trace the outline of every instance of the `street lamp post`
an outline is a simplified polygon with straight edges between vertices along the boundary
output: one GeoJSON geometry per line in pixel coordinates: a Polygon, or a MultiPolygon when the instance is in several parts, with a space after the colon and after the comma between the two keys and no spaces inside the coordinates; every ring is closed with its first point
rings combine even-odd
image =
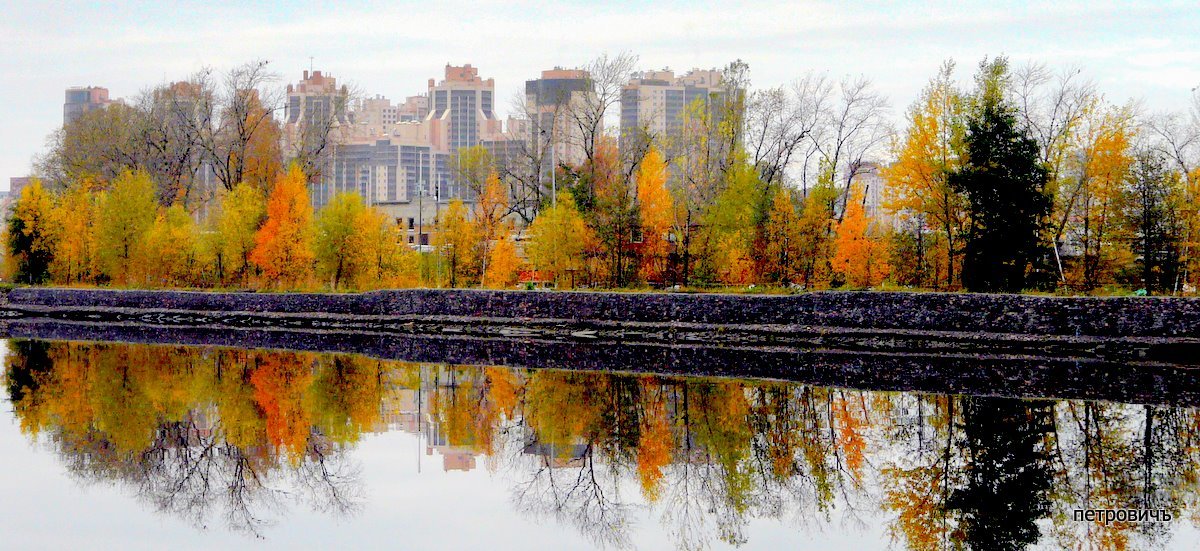
{"type": "MultiPolygon", "coordinates": [[[[555,153],[555,149],[553,141],[553,128],[551,128],[547,142],[548,146],[550,149],[550,166],[552,185],[552,206],[556,206],[556,174],[555,153]]],[[[539,129],[541,134],[546,135],[547,133],[546,129],[539,129]]]]}
{"type": "Polygon", "coordinates": [[[421,239],[423,231],[423,199],[425,183],[418,177],[418,206],[417,229],[417,233],[415,239],[416,250],[421,251],[422,247],[421,239]]]}

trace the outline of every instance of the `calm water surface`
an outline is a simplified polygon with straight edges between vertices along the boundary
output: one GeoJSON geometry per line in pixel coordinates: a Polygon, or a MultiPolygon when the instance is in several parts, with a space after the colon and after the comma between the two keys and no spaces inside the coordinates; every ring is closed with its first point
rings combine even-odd
{"type": "Polygon", "coordinates": [[[1200,475],[1200,409],[1076,401],[1027,400],[836,389],[789,383],[404,363],[356,356],[229,349],[22,340],[6,342],[0,424],[0,548],[240,548],[573,549],[582,548],[699,549],[1054,548],[1196,548],[1200,475]],[[1108,523],[1072,520],[1076,508],[1168,510],[1171,522],[1108,523]]]}

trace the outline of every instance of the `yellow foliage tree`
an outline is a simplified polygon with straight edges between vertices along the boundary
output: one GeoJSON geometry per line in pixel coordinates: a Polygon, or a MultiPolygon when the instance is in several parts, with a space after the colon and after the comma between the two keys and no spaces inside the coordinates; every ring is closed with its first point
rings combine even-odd
{"type": "Polygon", "coordinates": [[[362,289],[384,287],[411,287],[416,285],[418,280],[418,262],[417,253],[401,242],[402,235],[399,227],[380,211],[373,208],[366,208],[355,221],[355,242],[357,247],[361,249],[363,256],[363,264],[358,273],[358,279],[354,282],[356,287],[362,289]]]}
{"type": "Polygon", "coordinates": [[[100,202],[100,219],[98,227],[98,246],[102,272],[114,283],[121,285],[132,283],[136,278],[135,261],[140,258],[146,232],[154,223],[158,205],[154,186],[147,173],[125,171],[114,181],[110,190],[104,194],[100,202]]]}
{"type": "Polygon", "coordinates": [[[840,275],[846,285],[855,288],[865,288],[879,285],[891,273],[887,260],[887,248],[877,229],[873,228],[863,206],[864,194],[861,186],[856,184],[852,187],[851,197],[841,222],[837,224],[836,237],[834,244],[835,252],[832,263],[833,272],[840,275]]]}
{"type": "Polygon", "coordinates": [[[56,209],[55,219],[59,235],[55,241],[54,258],[50,268],[54,283],[67,285],[94,282],[100,273],[99,258],[97,247],[97,228],[100,204],[99,197],[92,188],[92,180],[86,179],[73,185],[61,196],[56,209]]]}
{"type": "Polygon", "coordinates": [[[41,283],[50,277],[57,234],[57,227],[53,197],[43,188],[40,182],[34,181],[22,191],[9,217],[6,230],[6,272],[11,279],[23,283],[41,283]]]}
{"type": "Polygon", "coordinates": [[[210,251],[215,259],[216,280],[235,282],[245,284],[254,266],[250,259],[256,245],[256,235],[265,218],[266,212],[265,198],[261,190],[254,185],[242,182],[222,198],[218,212],[215,217],[213,231],[209,233],[211,237],[210,251]]]}
{"type": "Polygon", "coordinates": [[[648,281],[661,280],[666,267],[668,250],[667,234],[671,229],[674,209],[672,199],[666,187],[667,179],[667,170],[661,154],[652,146],[644,157],[639,167],[636,180],[638,203],[642,237],[642,254],[639,272],[641,278],[648,281]]]}
{"type": "Polygon", "coordinates": [[[176,287],[190,284],[197,270],[197,234],[194,222],[182,205],[176,204],[160,211],[146,234],[144,243],[140,250],[135,270],[131,270],[131,276],[136,275],[137,279],[153,287],[176,287]]]}
{"type": "Polygon", "coordinates": [[[1120,222],[1123,190],[1133,164],[1131,139],[1133,118],[1125,109],[1116,109],[1100,112],[1090,111],[1084,123],[1082,155],[1078,158],[1080,179],[1073,215],[1069,217],[1072,234],[1082,246],[1082,260],[1068,276],[1074,283],[1089,291],[1106,282],[1111,282],[1116,271],[1133,262],[1133,254],[1128,245],[1130,236],[1120,222]]]}
{"type": "Polygon", "coordinates": [[[560,286],[567,285],[570,275],[583,267],[585,250],[591,238],[590,230],[577,209],[570,193],[563,192],[558,195],[557,204],[541,211],[528,229],[529,239],[526,249],[527,256],[534,269],[540,272],[560,286]]]}
{"type": "Polygon", "coordinates": [[[366,208],[360,195],[354,192],[341,192],[336,194],[318,214],[316,220],[315,249],[319,276],[330,283],[331,287],[336,290],[349,281],[362,281],[362,272],[370,265],[371,259],[362,244],[363,238],[358,232],[360,228],[360,218],[364,215],[366,208]]]}
{"type": "Polygon", "coordinates": [[[812,187],[804,201],[798,224],[799,250],[800,263],[799,276],[803,286],[808,289],[828,287],[830,280],[830,245],[833,220],[833,205],[837,202],[838,191],[833,182],[834,172],[832,166],[827,163],[816,186],[812,187]]]}
{"type": "MultiPolygon", "coordinates": [[[[886,207],[903,219],[912,219],[917,232],[923,232],[926,226],[939,233],[936,241],[945,260],[945,279],[942,286],[955,286],[958,279],[956,268],[960,249],[960,237],[964,235],[968,223],[965,198],[950,186],[947,176],[960,167],[963,154],[964,116],[964,102],[952,79],[953,64],[945,64],[936,78],[930,81],[919,99],[910,109],[908,131],[896,149],[896,161],[881,172],[887,183],[886,207]]],[[[917,257],[923,256],[923,251],[917,250],[917,257]]]]}
{"type": "Polygon", "coordinates": [[[445,212],[441,213],[437,221],[437,230],[434,242],[438,254],[445,264],[446,275],[450,288],[468,284],[470,278],[474,277],[475,260],[479,239],[476,225],[468,219],[467,210],[461,200],[454,198],[445,212]]]}
{"type": "Polygon", "coordinates": [[[755,168],[739,158],[726,175],[727,183],[705,215],[702,227],[702,238],[711,250],[711,254],[704,257],[709,264],[707,268],[719,281],[729,284],[745,284],[754,282],[759,277],[755,266],[754,243],[759,229],[756,222],[767,198],[755,168]]]}
{"type": "Polygon", "coordinates": [[[770,281],[784,285],[795,283],[800,276],[802,245],[801,224],[789,192],[783,189],[775,191],[765,230],[765,251],[764,274],[770,281]]]}
{"type": "Polygon", "coordinates": [[[304,174],[299,167],[294,166],[275,183],[268,200],[266,221],[256,234],[255,243],[250,259],[261,270],[264,277],[279,287],[294,286],[305,281],[311,272],[315,256],[312,248],[311,227],[312,211],[306,187],[304,174]]]}

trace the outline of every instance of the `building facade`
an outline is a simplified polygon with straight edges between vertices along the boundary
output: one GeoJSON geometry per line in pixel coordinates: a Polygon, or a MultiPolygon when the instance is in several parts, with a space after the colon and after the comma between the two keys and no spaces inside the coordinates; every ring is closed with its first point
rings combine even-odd
{"type": "Polygon", "coordinates": [[[106,107],[112,103],[109,97],[109,90],[103,87],[87,86],[89,87],[72,87],[66,89],[63,111],[63,122],[65,126],[73,122],[87,112],[106,107]]]}
{"type": "Polygon", "coordinates": [[[446,64],[443,80],[435,83],[434,79],[428,79],[429,112],[426,119],[430,124],[430,139],[436,148],[447,151],[456,151],[462,148],[479,145],[483,139],[502,134],[502,123],[494,113],[495,92],[494,79],[483,79],[478,76],[478,69],[470,65],[454,66],[446,64]]]}
{"type": "Polygon", "coordinates": [[[539,79],[526,81],[525,90],[526,111],[530,120],[529,142],[534,151],[540,151],[544,148],[553,148],[553,162],[550,155],[542,155],[544,167],[548,170],[550,163],[575,165],[582,164],[586,159],[582,131],[574,121],[573,114],[596,100],[591,78],[586,70],[556,68],[542,72],[539,79]]]}
{"type": "Polygon", "coordinates": [[[716,122],[720,120],[725,102],[731,97],[731,92],[722,83],[722,73],[716,69],[708,70],[694,69],[681,76],[677,76],[669,69],[635,73],[628,83],[622,87],[620,116],[621,136],[623,140],[630,140],[642,135],[650,137],[667,147],[681,139],[686,112],[689,106],[699,103],[716,122]]]}

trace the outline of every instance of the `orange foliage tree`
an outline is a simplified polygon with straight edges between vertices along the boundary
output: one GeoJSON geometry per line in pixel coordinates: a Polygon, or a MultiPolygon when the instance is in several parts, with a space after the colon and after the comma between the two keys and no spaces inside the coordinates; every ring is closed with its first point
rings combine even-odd
{"type": "Polygon", "coordinates": [[[513,241],[506,236],[501,236],[492,247],[490,252],[486,270],[483,277],[483,283],[485,287],[496,289],[510,288],[516,284],[521,264],[513,241]]]}
{"type": "Polygon", "coordinates": [[[268,200],[266,221],[256,235],[254,249],[251,254],[251,261],[259,267],[266,279],[274,282],[276,286],[294,286],[304,281],[311,273],[315,256],[312,246],[311,228],[312,210],[307,192],[304,174],[296,165],[275,183],[268,200]]]}
{"type": "Polygon", "coordinates": [[[878,235],[878,230],[872,226],[863,206],[864,196],[862,187],[856,184],[853,189],[842,220],[836,227],[835,252],[832,263],[833,272],[840,275],[846,285],[855,288],[865,288],[879,285],[890,272],[890,268],[887,262],[887,253],[885,241],[878,235]]]}
{"type": "Polygon", "coordinates": [[[639,270],[639,274],[642,279],[649,281],[661,280],[666,267],[668,248],[667,235],[671,228],[674,209],[671,196],[666,187],[667,179],[666,166],[660,153],[652,146],[644,157],[639,167],[636,180],[638,204],[642,238],[641,260],[639,270]]]}
{"type": "Polygon", "coordinates": [[[508,193],[495,171],[491,170],[487,176],[481,193],[474,209],[473,222],[476,227],[476,235],[479,241],[476,257],[480,264],[479,273],[486,273],[491,259],[493,243],[505,236],[510,230],[509,225],[504,219],[508,212],[508,193]]]}

